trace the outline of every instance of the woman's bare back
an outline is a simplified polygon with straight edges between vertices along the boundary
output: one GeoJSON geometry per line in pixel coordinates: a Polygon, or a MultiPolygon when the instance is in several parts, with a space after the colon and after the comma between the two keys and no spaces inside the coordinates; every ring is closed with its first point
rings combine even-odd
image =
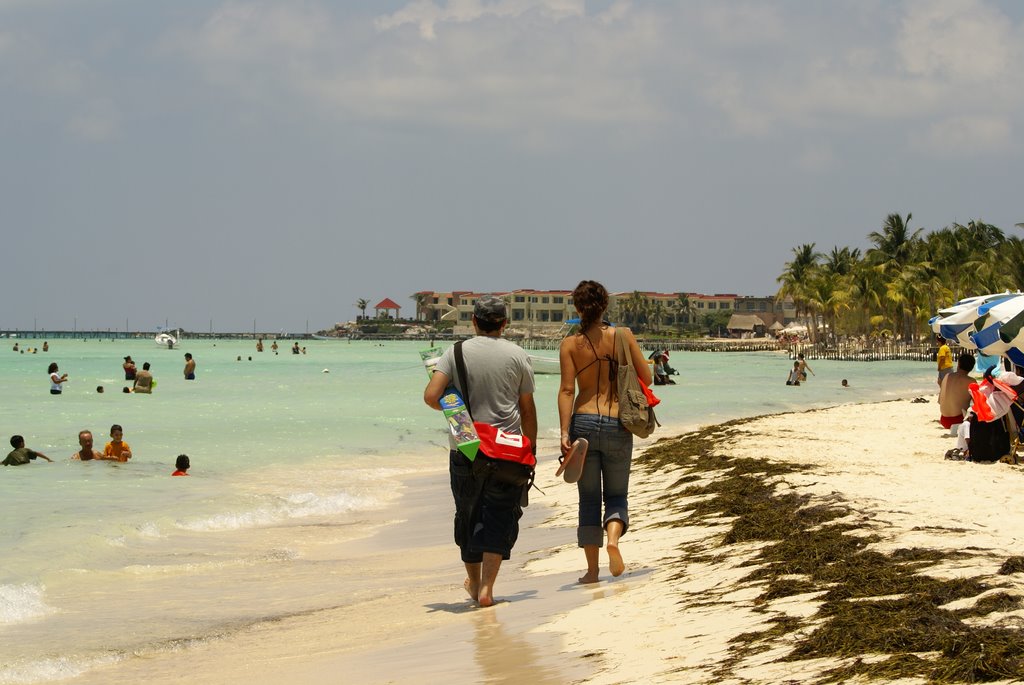
{"type": "Polygon", "coordinates": [[[618,417],[618,397],[617,393],[614,339],[614,328],[607,325],[591,327],[587,332],[569,336],[562,342],[560,355],[563,366],[563,375],[568,371],[575,380],[577,391],[573,407],[573,413],[588,414],[598,414],[614,417],[618,417]]]}

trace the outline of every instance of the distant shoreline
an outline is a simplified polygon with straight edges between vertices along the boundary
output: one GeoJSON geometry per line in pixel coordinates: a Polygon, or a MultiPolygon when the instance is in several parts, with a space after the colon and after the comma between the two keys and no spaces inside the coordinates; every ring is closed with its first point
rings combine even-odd
{"type": "MultiPolygon", "coordinates": [[[[782,352],[793,358],[801,352],[810,360],[863,361],[888,361],[895,360],[933,362],[934,351],[931,346],[923,344],[907,344],[888,341],[863,344],[855,342],[832,345],[804,342],[784,342],[769,338],[720,338],[650,339],[638,337],[641,348],[646,350],[667,349],[672,352],[782,352]]],[[[291,340],[339,342],[364,341],[384,342],[413,341],[429,344],[454,341],[466,337],[447,334],[422,334],[406,335],[384,334],[360,334],[349,336],[324,336],[319,333],[245,332],[192,332],[181,330],[182,342],[201,340],[291,340]]],[[[150,340],[162,331],[111,331],[107,330],[71,331],[25,331],[15,330],[0,330],[0,339],[21,340],[150,340]]],[[[508,336],[510,340],[529,350],[557,350],[562,339],[545,337],[525,338],[508,336]]]]}

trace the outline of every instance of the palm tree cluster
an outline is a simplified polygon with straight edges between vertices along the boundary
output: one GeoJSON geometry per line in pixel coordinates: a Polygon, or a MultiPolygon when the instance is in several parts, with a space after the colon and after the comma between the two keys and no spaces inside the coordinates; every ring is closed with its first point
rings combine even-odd
{"type": "Polygon", "coordinates": [[[859,248],[835,247],[827,254],[816,252],[814,242],[793,248],[793,257],[777,280],[780,285],[776,298],[792,297],[799,316],[806,319],[812,341],[822,340],[820,326],[831,340],[840,335],[890,336],[909,342],[928,334],[927,321],[937,310],[967,296],[1019,289],[1024,281],[1024,241],[1014,236],[1007,237],[998,227],[975,219],[964,225],[958,223],[926,234],[924,228],[910,229],[911,215],[889,214],[879,231],[873,231],[866,236],[871,246],[862,254],[859,248]]]}
{"type": "Polygon", "coordinates": [[[638,332],[661,332],[664,325],[669,324],[675,325],[677,333],[682,333],[684,326],[695,326],[695,308],[686,293],[676,293],[676,299],[670,302],[649,299],[645,294],[639,291],[635,291],[628,296],[615,298],[611,306],[609,315],[613,320],[620,321],[638,332]]]}

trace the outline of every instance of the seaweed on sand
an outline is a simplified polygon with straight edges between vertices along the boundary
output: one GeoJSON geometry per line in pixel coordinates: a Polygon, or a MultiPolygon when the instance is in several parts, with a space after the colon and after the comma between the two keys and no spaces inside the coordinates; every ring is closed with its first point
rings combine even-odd
{"type": "MultiPolygon", "coordinates": [[[[812,465],[780,463],[758,458],[732,458],[721,453],[721,443],[743,439],[741,426],[756,419],[740,419],[658,443],[646,452],[643,459],[656,469],[674,464],[688,472],[662,498],[681,515],[680,523],[687,526],[704,519],[728,522],[729,528],[718,542],[719,549],[743,542],[762,542],[747,564],[753,568],[741,583],[760,582],[765,586],[754,608],[770,615],[766,629],[737,636],[732,640],[732,656],[721,665],[715,675],[726,678],[740,661],[775,644],[789,644],[792,648],[780,662],[826,657],[850,662],[820,675],[820,682],[841,682],[856,677],[871,680],[921,678],[938,683],[990,681],[1005,678],[1024,678],[1024,642],[1017,628],[968,625],[962,619],[1020,608],[1021,598],[1004,592],[984,596],[967,609],[951,610],[943,607],[951,601],[979,596],[991,588],[982,578],[939,579],[922,573],[935,563],[970,555],[945,550],[914,548],[883,553],[868,547],[880,537],[839,519],[849,516],[849,509],[835,504],[813,505],[809,496],[776,486],[790,473],[813,471],[812,465]],[[817,613],[805,620],[772,613],[769,603],[782,597],[821,591],[817,613]],[[688,476],[704,473],[703,484],[688,476]],[[676,499],[682,495],[691,499],[681,504],[676,499]],[[879,657],[869,662],[862,658],[868,655],[879,657]]],[[[1002,574],[1024,571],[1024,558],[1014,556],[1003,565],[1002,574]]],[[[676,577],[686,576],[685,562],[676,577]]]]}

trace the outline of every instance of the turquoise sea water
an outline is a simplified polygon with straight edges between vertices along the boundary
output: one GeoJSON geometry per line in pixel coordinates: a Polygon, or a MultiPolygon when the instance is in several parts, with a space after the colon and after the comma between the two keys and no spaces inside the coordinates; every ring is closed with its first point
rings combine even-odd
{"type": "MultiPolygon", "coordinates": [[[[310,547],[364,535],[366,514],[386,508],[396,497],[393,481],[399,474],[440,469],[446,464],[445,422],[421,402],[426,375],[418,359],[423,342],[304,341],[307,355],[293,355],[286,340],[277,354],[242,341],[186,341],[176,350],[159,349],[152,341],[56,341],[47,353],[15,354],[9,340],[0,351],[0,431],[5,442],[15,432],[56,462],[0,469],[0,645],[0,683],[32,683],[63,679],[149,650],[188,649],[190,642],[260,619],[336,605],[356,581],[336,572],[328,584],[308,562],[310,547]],[[135,455],[129,464],[70,461],[80,429],[91,429],[101,451],[113,422],[121,424],[135,455]],[[138,364],[149,360],[158,384],[152,396],[122,394],[121,358],[130,353],[138,364]],[[70,376],[63,396],[50,396],[46,367],[53,360],[70,376]],[[192,457],[190,478],[170,478],[179,452],[192,457]],[[185,351],[196,356],[198,381],[182,380],[185,351]],[[190,602],[172,601],[186,586],[190,602]],[[316,539],[300,539],[316,526],[316,539]]],[[[681,372],[676,386],[658,387],[661,436],[683,428],[741,416],[935,393],[932,365],[909,362],[810,362],[817,375],[798,389],[783,384],[791,363],[780,353],[672,353],[671,364],[681,372]]],[[[537,376],[541,458],[557,452],[556,376],[537,376]]],[[[21,348],[41,347],[42,340],[22,339],[21,348]]],[[[447,506],[437,516],[448,520],[447,506]]]]}

